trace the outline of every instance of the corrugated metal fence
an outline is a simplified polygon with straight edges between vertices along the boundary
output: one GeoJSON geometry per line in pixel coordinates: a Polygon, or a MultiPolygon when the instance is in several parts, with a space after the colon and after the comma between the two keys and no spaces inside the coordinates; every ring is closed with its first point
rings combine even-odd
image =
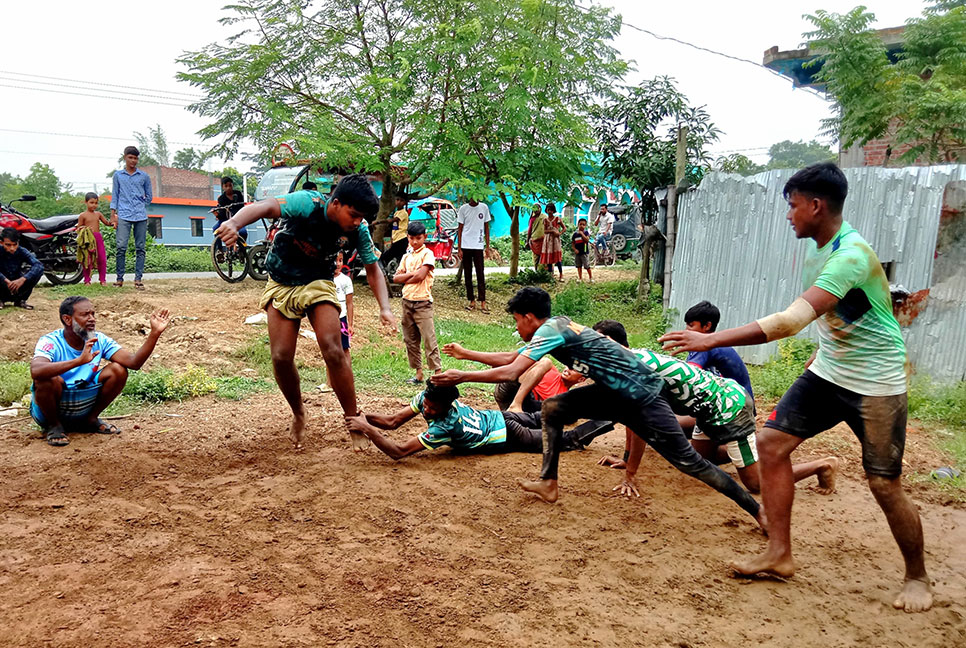
{"type": "MultiPolygon", "coordinates": [[[[797,240],[786,218],[787,208],[781,189],[794,170],[775,170],[748,177],[714,173],[705,178],[698,188],[679,198],[679,230],[674,259],[670,307],[677,311],[672,321],[675,328],[683,326],[683,312],[702,299],[712,300],[722,312],[722,327],[737,326],[786,307],[803,289],[800,278],[805,242],[797,240]]],[[[904,329],[910,360],[917,371],[942,379],[963,379],[966,369],[966,255],[962,242],[949,246],[945,275],[934,287],[933,274],[944,194],[950,182],[966,182],[966,164],[928,167],[843,169],[850,183],[844,216],[871,244],[883,263],[893,263],[891,281],[913,292],[932,289],[924,308],[904,329]]],[[[745,361],[761,364],[776,352],[775,344],[738,349],[745,361]]],[[[815,336],[812,325],[801,334],[815,336]]]]}

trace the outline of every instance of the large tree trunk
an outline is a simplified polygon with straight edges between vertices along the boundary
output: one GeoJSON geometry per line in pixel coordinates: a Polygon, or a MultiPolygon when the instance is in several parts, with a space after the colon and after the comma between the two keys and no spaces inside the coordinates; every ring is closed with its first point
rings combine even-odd
{"type": "Polygon", "coordinates": [[[519,266],[520,242],[519,206],[511,206],[508,198],[505,193],[501,192],[500,197],[505,209],[510,216],[511,220],[510,226],[511,246],[511,252],[509,270],[510,277],[517,277],[519,266]]]}
{"type": "Polygon", "coordinates": [[[381,252],[386,249],[384,238],[391,236],[391,228],[390,219],[395,210],[395,197],[397,187],[391,176],[391,159],[385,158],[383,162],[383,184],[380,199],[380,207],[375,219],[371,224],[371,231],[373,242],[381,252]]]}

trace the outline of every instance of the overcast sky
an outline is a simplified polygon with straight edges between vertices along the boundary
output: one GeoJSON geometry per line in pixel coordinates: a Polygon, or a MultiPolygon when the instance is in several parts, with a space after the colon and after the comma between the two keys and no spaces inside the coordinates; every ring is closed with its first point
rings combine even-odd
{"type": "MultiPolygon", "coordinates": [[[[168,0],[162,3],[121,4],[96,0],[50,0],[46,2],[4,2],[4,56],[0,68],[0,170],[24,176],[35,161],[50,163],[61,179],[73,183],[75,190],[108,189],[107,173],[114,168],[122,147],[132,142],[131,133],[160,122],[173,152],[186,146],[202,146],[196,133],[205,123],[182,107],[193,89],[175,80],[176,58],[182,51],[197,49],[227,33],[217,22],[223,0],[168,0]],[[98,93],[83,81],[115,84],[128,101],[78,95],[98,93]]],[[[685,3],[632,0],[604,0],[624,16],[625,26],[616,47],[637,66],[629,82],[660,75],[673,76],[693,104],[705,104],[714,122],[724,133],[714,152],[741,150],[757,161],[767,160],[766,148],[775,141],[817,138],[820,120],[829,114],[827,102],[756,66],[727,59],[641,33],[630,24],[759,63],[765,50],[776,45],[782,50],[798,48],[809,25],[801,16],[820,8],[841,13],[853,8],[860,0],[763,0],[728,2],[697,0],[685,3]]],[[[899,25],[922,12],[923,0],[863,0],[883,27],[899,25]]]]}

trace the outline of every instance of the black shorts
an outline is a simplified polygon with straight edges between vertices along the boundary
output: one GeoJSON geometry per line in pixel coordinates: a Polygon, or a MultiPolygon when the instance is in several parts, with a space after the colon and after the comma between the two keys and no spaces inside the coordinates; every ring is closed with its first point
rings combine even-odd
{"type": "Polygon", "coordinates": [[[901,475],[907,420],[907,395],[881,396],[867,396],[845,389],[806,370],[786,392],[765,423],[765,427],[775,429],[803,439],[808,439],[844,421],[861,442],[863,467],[867,474],[893,479],[901,475]]]}

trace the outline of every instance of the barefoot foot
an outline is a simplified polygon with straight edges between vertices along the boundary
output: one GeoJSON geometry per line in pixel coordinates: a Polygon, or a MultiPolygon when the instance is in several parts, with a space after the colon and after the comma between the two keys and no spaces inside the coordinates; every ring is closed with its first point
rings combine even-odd
{"type": "Polygon", "coordinates": [[[893,603],[894,607],[905,611],[911,613],[926,611],[932,606],[933,596],[930,585],[927,581],[919,580],[907,580],[904,585],[902,590],[893,603]]]}
{"type": "Polygon", "coordinates": [[[746,560],[732,562],[730,566],[738,575],[751,577],[759,574],[784,578],[789,578],[794,575],[795,569],[793,561],[790,555],[782,557],[775,558],[766,553],[746,560]]]}
{"type": "Polygon", "coordinates": [[[835,492],[836,484],[836,479],[840,463],[838,457],[829,457],[825,460],[826,465],[819,469],[816,475],[818,480],[818,485],[817,492],[824,495],[828,495],[835,492]]]}
{"type": "Polygon", "coordinates": [[[370,441],[368,437],[360,432],[349,431],[352,447],[355,452],[361,452],[367,450],[370,444],[370,441]]]}
{"type": "Polygon", "coordinates": [[[767,522],[767,518],[765,514],[764,506],[759,506],[759,510],[755,518],[758,523],[763,534],[766,536],[768,535],[767,522]]]}
{"type": "Polygon", "coordinates": [[[536,480],[535,481],[521,480],[517,483],[526,491],[535,494],[542,500],[549,503],[553,503],[557,501],[559,494],[557,480],[536,480]]]}
{"type": "Polygon", "coordinates": [[[304,432],[306,424],[306,417],[304,412],[300,414],[294,414],[289,432],[289,437],[293,444],[296,450],[301,450],[304,446],[304,432]]]}

